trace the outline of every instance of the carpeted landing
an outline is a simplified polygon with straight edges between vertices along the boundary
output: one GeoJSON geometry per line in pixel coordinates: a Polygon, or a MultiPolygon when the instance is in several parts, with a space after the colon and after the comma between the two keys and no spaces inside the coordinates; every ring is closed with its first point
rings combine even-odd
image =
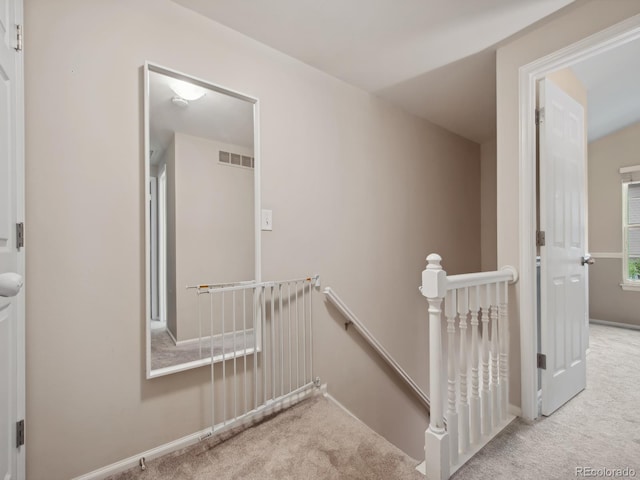
{"type": "Polygon", "coordinates": [[[593,476],[579,473],[578,468],[608,469],[613,475],[594,475],[600,478],[613,478],[616,468],[629,468],[635,471],[634,475],[630,472],[617,478],[640,478],[640,352],[640,331],[636,331],[591,324],[590,329],[590,350],[587,356],[587,388],[550,416],[541,418],[532,425],[528,425],[519,419],[513,422],[456,473],[451,480],[491,479],[496,480],[562,480],[593,476]]]}
{"type": "MultiPolygon", "coordinates": [[[[591,475],[579,474],[578,468],[634,469],[634,474],[622,478],[640,478],[640,332],[596,325],[590,325],[590,351],[587,357],[587,388],[549,417],[543,417],[531,426],[518,419],[513,422],[454,475],[451,480],[547,480],[580,478],[591,475]]],[[[144,472],[136,469],[113,478],[118,480],[141,479],[157,480],[182,479],[197,480],[212,479],[309,480],[322,479],[378,479],[385,480],[425,478],[413,469],[418,462],[408,457],[392,445],[323,397],[315,397],[288,410],[215,446],[212,441],[199,444],[179,454],[170,455],[147,463],[148,469],[144,472]]]]}
{"type": "Polygon", "coordinates": [[[318,395],[283,412],[271,419],[248,429],[229,439],[216,445],[214,441],[204,442],[188,449],[147,462],[147,468],[144,472],[137,468],[111,478],[111,480],[183,480],[225,480],[229,479],[266,480],[366,479],[377,480],[407,479],[425,480],[414,468],[419,462],[409,457],[363,424],[323,397],[318,395]]]}

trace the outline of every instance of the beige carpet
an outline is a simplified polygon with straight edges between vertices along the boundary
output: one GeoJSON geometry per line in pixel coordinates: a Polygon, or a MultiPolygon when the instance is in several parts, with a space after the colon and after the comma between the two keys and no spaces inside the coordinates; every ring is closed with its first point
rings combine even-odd
{"type": "MultiPolygon", "coordinates": [[[[549,417],[544,417],[531,426],[517,419],[453,476],[454,480],[514,479],[531,480],[575,479],[577,467],[635,469],[635,479],[640,477],[640,332],[596,325],[591,325],[591,347],[587,359],[587,389],[549,417]]],[[[261,424],[247,430],[216,446],[211,442],[200,444],[186,451],[149,462],[146,473],[136,469],[115,478],[119,480],[140,479],[166,480],[173,479],[258,479],[263,480],[312,479],[425,479],[413,469],[417,463],[321,396],[300,404],[261,424]]]]}
{"type": "MultiPolygon", "coordinates": [[[[195,342],[176,346],[167,331],[162,329],[151,329],[151,369],[158,369],[177,365],[210,357],[210,339],[203,340],[201,345],[196,340],[195,342]]],[[[224,349],[222,343],[222,336],[214,337],[214,357],[220,355],[224,352],[229,353],[239,350],[244,350],[245,346],[249,350],[254,348],[254,343],[253,330],[247,330],[246,333],[242,331],[236,333],[236,343],[233,342],[233,334],[226,334],[224,349]]]]}
{"type": "Polygon", "coordinates": [[[131,480],[136,479],[171,480],[184,479],[195,480],[216,479],[278,480],[361,479],[382,480],[405,479],[425,480],[414,468],[418,463],[361,423],[322,396],[316,396],[289,409],[269,420],[247,430],[217,445],[213,442],[204,442],[184,451],[147,462],[147,470],[143,472],[138,468],[112,478],[112,480],[131,480]]]}
{"type": "Polygon", "coordinates": [[[528,480],[576,479],[576,467],[607,468],[635,468],[635,478],[640,478],[640,332],[591,324],[590,335],[590,351],[587,356],[587,388],[549,417],[543,417],[533,425],[528,425],[517,419],[455,474],[451,480],[489,479],[528,480]]]}

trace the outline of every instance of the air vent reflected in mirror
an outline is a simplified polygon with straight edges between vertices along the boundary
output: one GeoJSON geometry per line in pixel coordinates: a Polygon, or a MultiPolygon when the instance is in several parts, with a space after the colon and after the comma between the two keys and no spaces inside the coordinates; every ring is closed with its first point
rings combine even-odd
{"type": "Polygon", "coordinates": [[[219,153],[219,162],[223,164],[253,169],[255,165],[255,161],[254,157],[233,153],[220,150],[219,153]]]}

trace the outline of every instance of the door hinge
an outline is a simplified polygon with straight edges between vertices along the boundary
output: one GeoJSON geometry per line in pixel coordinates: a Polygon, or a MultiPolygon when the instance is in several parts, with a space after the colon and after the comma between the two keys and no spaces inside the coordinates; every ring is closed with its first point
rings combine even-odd
{"type": "Polygon", "coordinates": [[[546,242],[546,236],[545,231],[537,231],[536,234],[536,246],[540,247],[541,246],[545,246],[546,242]]]}
{"type": "Polygon", "coordinates": [[[16,224],[16,247],[19,249],[23,247],[24,247],[24,224],[25,223],[21,222],[16,224]]]}
{"type": "Polygon", "coordinates": [[[22,25],[16,25],[16,45],[15,50],[18,52],[22,52],[23,48],[23,29],[22,25]]]}
{"type": "Polygon", "coordinates": [[[539,108],[541,109],[536,109],[535,114],[535,124],[538,125],[545,122],[544,121],[545,115],[544,108],[539,108]]]}
{"type": "Polygon", "coordinates": [[[21,420],[16,423],[16,448],[18,448],[23,445],[24,445],[25,441],[24,436],[24,420],[21,420]]]}
{"type": "Polygon", "coordinates": [[[546,370],[546,355],[544,354],[538,353],[537,356],[537,368],[546,370]]]}

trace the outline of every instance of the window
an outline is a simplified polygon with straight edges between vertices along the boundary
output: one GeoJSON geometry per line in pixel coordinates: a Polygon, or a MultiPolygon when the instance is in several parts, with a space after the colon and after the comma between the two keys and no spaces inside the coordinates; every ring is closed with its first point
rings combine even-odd
{"type": "Polygon", "coordinates": [[[634,167],[625,167],[620,169],[620,173],[622,177],[622,197],[623,209],[622,213],[623,239],[623,282],[621,286],[626,289],[635,290],[640,290],[640,166],[634,167]]]}

